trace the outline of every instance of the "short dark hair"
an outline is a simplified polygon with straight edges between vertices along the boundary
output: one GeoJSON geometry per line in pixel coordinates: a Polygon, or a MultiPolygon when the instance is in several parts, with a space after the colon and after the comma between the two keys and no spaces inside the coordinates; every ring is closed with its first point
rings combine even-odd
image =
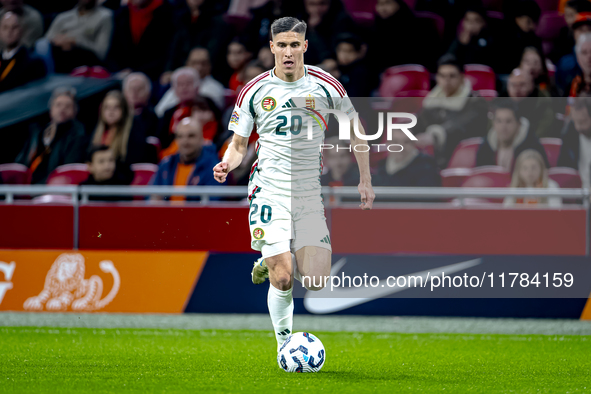
{"type": "Polygon", "coordinates": [[[363,43],[362,39],[358,36],[354,34],[348,33],[341,33],[336,36],[335,41],[335,49],[341,43],[346,43],[351,44],[354,48],[357,53],[361,50],[363,43]]]}
{"type": "Polygon", "coordinates": [[[293,17],[284,17],[274,21],[271,26],[271,33],[272,37],[280,33],[287,32],[295,32],[301,34],[305,36],[307,28],[307,24],[303,21],[293,17]]]}
{"type": "Polygon", "coordinates": [[[541,9],[535,0],[518,0],[512,5],[513,11],[512,13],[514,18],[517,18],[523,16],[527,16],[531,18],[535,23],[538,23],[541,15],[541,9]]]}
{"type": "Polygon", "coordinates": [[[91,163],[95,154],[96,153],[110,150],[109,146],[105,145],[92,145],[88,151],[87,156],[87,162],[91,163]]]}
{"type": "Polygon", "coordinates": [[[439,67],[447,65],[456,67],[459,71],[460,73],[464,73],[464,64],[454,55],[450,53],[447,53],[442,56],[438,61],[437,65],[439,69],[439,67]]]}
{"type": "Polygon", "coordinates": [[[517,106],[513,100],[506,98],[500,98],[493,101],[492,108],[494,114],[496,114],[497,110],[499,110],[503,109],[512,111],[515,117],[515,119],[519,121],[521,117],[517,106]]]}

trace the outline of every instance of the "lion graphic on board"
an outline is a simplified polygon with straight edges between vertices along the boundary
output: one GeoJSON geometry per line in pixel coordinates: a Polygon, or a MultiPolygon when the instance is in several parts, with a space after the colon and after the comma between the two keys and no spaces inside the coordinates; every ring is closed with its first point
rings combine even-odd
{"type": "Polygon", "coordinates": [[[66,311],[70,305],[73,311],[90,311],[102,309],[114,299],[120,287],[120,279],[119,274],[111,261],[100,261],[99,266],[103,272],[112,274],[114,280],[112,288],[107,296],[101,300],[103,289],[103,281],[99,276],[93,275],[88,279],[84,279],[85,271],[85,260],[81,253],[62,253],[54,262],[46,277],[44,289],[38,296],[28,298],[24,304],[24,309],[31,311],[42,311],[44,307],[49,311],[66,311]]]}

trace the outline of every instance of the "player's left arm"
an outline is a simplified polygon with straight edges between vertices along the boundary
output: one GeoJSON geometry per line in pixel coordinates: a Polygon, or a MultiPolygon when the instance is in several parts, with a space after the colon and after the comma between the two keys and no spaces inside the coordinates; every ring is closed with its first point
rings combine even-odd
{"type": "MultiPolygon", "coordinates": [[[[375,198],[375,194],[371,182],[371,177],[369,161],[369,149],[353,149],[359,169],[360,175],[360,182],[358,186],[358,190],[361,196],[361,202],[360,207],[364,210],[368,210],[372,209],[373,202],[375,198]]],[[[351,119],[350,124],[351,145],[354,147],[358,145],[363,145],[367,146],[367,142],[357,137],[356,133],[354,131],[354,127],[355,119],[351,119]]],[[[358,127],[359,133],[365,135],[365,131],[360,121],[358,127]]]]}

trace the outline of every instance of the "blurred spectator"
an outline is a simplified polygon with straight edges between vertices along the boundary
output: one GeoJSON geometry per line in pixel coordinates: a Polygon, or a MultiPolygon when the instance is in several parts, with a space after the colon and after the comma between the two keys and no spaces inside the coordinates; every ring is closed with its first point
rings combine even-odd
{"type": "MultiPolygon", "coordinates": [[[[225,60],[225,50],[232,36],[232,28],[225,23],[222,17],[215,15],[213,6],[216,1],[210,0],[185,0],[185,5],[181,14],[177,19],[175,23],[175,28],[176,32],[173,39],[170,44],[170,51],[165,69],[169,79],[173,70],[186,65],[187,59],[190,55],[190,51],[197,46],[205,48],[209,51],[208,58],[208,62],[213,63],[214,68],[219,68],[224,66],[225,60]]],[[[165,80],[163,84],[168,84],[165,80]]]]}
{"type": "Polygon", "coordinates": [[[525,72],[531,74],[534,79],[534,83],[539,90],[548,92],[549,93],[553,91],[552,85],[548,73],[545,58],[541,52],[535,47],[526,47],[523,52],[519,68],[525,72]]]}
{"type": "Polygon", "coordinates": [[[269,47],[270,46],[266,46],[261,48],[258,53],[257,59],[262,65],[265,70],[269,70],[273,68],[275,64],[275,60],[274,56],[269,47]]]}
{"type": "Polygon", "coordinates": [[[547,167],[547,160],[544,148],[539,142],[534,132],[529,130],[529,121],[523,117],[519,117],[516,106],[512,101],[504,99],[500,99],[495,102],[493,112],[493,125],[486,138],[477,151],[476,166],[495,165],[503,167],[511,172],[514,168],[515,160],[520,153],[528,149],[533,149],[540,153],[547,167]]]}
{"type": "Polygon", "coordinates": [[[538,138],[547,137],[558,137],[560,132],[560,126],[555,123],[556,118],[554,110],[552,108],[552,100],[547,92],[538,89],[534,82],[533,76],[528,72],[521,69],[514,69],[508,80],[507,87],[507,95],[514,101],[517,106],[519,113],[527,118],[530,123],[530,129],[536,134],[538,138]]]}
{"type": "Polygon", "coordinates": [[[452,43],[447,52],[454,54],[459,61],[465,64],[483,64],[495,68],[499,54],[496,47],[494,36],[487,25],[487,17],[486,10],[480,6],[472,6],[467,8],[461,22],[456,39],[452,43]]]}
{"type": "Polygon", "coordinates": [[[271,39],[271,32],[270,28],[272,23],[277,19],[288,16],[295,17],[301,19],[303,15],[303,11],[302,2],[298,1],[276,0],[270,0],[261,6],[250,10],[252,17],[245,30],[245,35],[255,51],[258,51],[263,48],[268,47],[271,39]]]}
{"type": "Polygon", "coordinates": [[[441,180],[437,166],[433,158],[420,152],[417,148],[415,142],[409,139],[403,131],[399,130],[394,130],[392,134],[392,139],[388,142],[401,146],[390,148],[387,158],[382,161],[379,165],[374,180],[375,186],[397,186],[408,187],[425,186],[430,187],[441,186],[441,180]]]}
{"type": "MultiPolygon", "coordinates": [[[[199,93],[204,97],[210,98],[216,105],[218,109],[223,110],[225,105],[225,87],[211,75],[211,64],[208,50],[204,48],[198,47],[192,49],[185,65],[194,69],[198,72],[200,79],[199,93]]],[[[166,92],[160,100],[155,109],[157,115],[161,117],[165,111],[179,103],[178,97],[176,95],[172,87],[166,91],[166,92]]]]}
{"type": "MultiPolygon", "coordinates": [[[[559,189],[559,185],[554,181],[548,177],[548,171],[543,158],[538,151],[529,149],[524,151],[517,157],[510,187],[515,188],[532,188],[559,189]]],[[[556,208],[560,208],[563,200],[559,197],[542,198],[538,197],[528,197],[524,198],[506,197],[504,201],[504,206],[514,206],[520,204],[533,204],[537,205],[542,204],[556,208]]]]}
{"type": "MultiPolygon", "coordinates": [[[[218,157],[213,145],[204,145],[204,143],[201,126],[197,120],[190,118],[184,118],[180,122],[175,131],[175,137],[177,141],[178,149],[178,153],[164,158],[160,164],[158,170],[151,181],[151,185],[185,186],[208,185],[218,185],[213,176],[212,168],[218,163],[218,157]]],[[[172,196],[169,200],[185,200],[185,196],[172,196]]],[[[152,196],[153,201],[163,199],[159,196],[152,196]]],[[[200,199],[188,197],[189,200],[200,199]]],[[[168,200],[170,198],[166,197],[164,199],[168,200]]]]}
{"type": "Polygon", "coordinates": [[[106,145],[112,150],[118,163],[123,163],[126,168],[135,163],[142,163],[148,161],[147,155],[149,150],[146,140],[147,137],[142,129],[133,126],[134,115],[130,111],[130,107],[125,99],[124,95],[118,90],[114,90],[107,93],[100,107],[100,117],[92,138],[92,146],[106,145]]]}
{"type": "Polygon", "coordinates": [[[323,146],[327,148],[322,150],[323,156],[323,162],[329,171],[321,176],[320,181],[322,186],[357,186],[359,182],[359,175],[358,166],[354,165],[350,145],[339,144],[339,139],[335,137],[325,139],[323,146]]]}
{"type": "Polygon", "coordinates": [[[369,62],[374,68],[376,77],[388,67],[405,64],[421,64],[431,69],[433,61],[428,60],[433,56],[439,56],[439,40],[436,32],[432,32],[425,28],[421,30],[420,23],[404,0],[378,0],[375,9],[375,21],[369,44],[369,62]],[[393,37],[404,37],[404,39],[393,39],[393,37]]]}
{"type": "MultiPolygon", "coordinates": [[[[99,146],[94,146],[89,150],[87,162],[89,174],[89,178],[80,185],[92,185],[96,186],[109,185],[129,185],[130,181],[128,177],[117,170],[117,164],[116,155],[107,145],[97,145],[99,146]]],[[[105,199],[103,196],[101,200],[105,199]]]]}
{"type": "Polygon", "coordinates": [[[109,57],[113,71],[140,71],[147,75],[152,81],[156,81],[162,74],[169,51],[172,34],[175,30],[172,7],[167,0],[129,0],[128,4],[120,8],[115,15],[113,37],[109,57]]]}
{"type": "Polygon", "coordinates": [[[496,73],[507,74],[520,64],[521,59],[524,49],[531,46],[538,48],[540,53],[542,53],[542,44],[541,40],[535,33],[541,14],[541,10],[538,4],[533,0],[518,0],[511,4],[511,8],[508,15],[506,15],[506,22],[500,38],[500,45],[499,50],[502,54],[497,65],[496,73]]]}
{"type": "Polygon", "coordinates": [[[102,64],[108,51],[113,29],[112,11],[97,4],[97,0],[79,0],[77,7],[69,11],[59,14],[52,23],[44,38],[51,42],[51,51],[56,73],[68,73],[76,67],[85,65],[90,66],[102,64]]]}
{"type": "Polygon", "coordinates": [[[0,19],[0,41],[3,45],[2,56],[0,60],[0,92],[6,91],[22,85],[36,79],[42,78],[45,74],[45,68],[42,61],[30,56],[28,48],[21,45],[21,39],[22,31],[20,23],[20,19],[15,13],[7,12],[0,19]]]}
{"type": "MultiPolygon", "coordinates": [[[[2,7],[0,10],[0,19],[3,19],[4,15],[9,12],[14,13],[20,17],[20,20],[22,32],[22,36],[21,41],[23,45],[30,48],[34,46],[36,40],[40,38],[43,34],[43,20],[41,14],[34,8],[28,5],[25,5],[23,0],[0,0],[2,7]]],[[[0,42],[0,49],[4,49],[3,44],[0,42]]]]}
{"type": "Polygon", "coordinates": [[[133,128],[138,127],[147,136],[156,136],[158,131],[158,118],[149,104],[149,99],[151,95],[151,85],[150,81],[145,74],[137,72],[129,74],[123,81],[123,93],[134,116],[133,123],[133,128]]]}
{"type": "Polygon", "coordinates": [[[345,11],[343,6],[341,0],[304,0],[304,12],[303,19],[307,24],[306,38],[310,42],[305,56],[307,64],[318,64],[333,55],[333,38],[340,33],[356,31],[360,30],[345,11]]]}
{"type": "Polygon", "coordinates": [[[244,76],[245,84],[246,84],[257,76],[265,72],[266,71],[262,64],[257,60],[252,60],[254,61],[249,62],[245,68],[244,71],[244,76]]]}
{"type": "Polygon", "coordinates": [[[570,87],[565,92],[568,97],[577,97],[583,94],[587,95],[591,94],[591,33],[584,33],[578,37],[577,44],[575,48],[577,61],[580,71],[567,86],[570,87]]]}
{"type": "Polygon", "coordinates": [[[563,56],[560,60],[557,66],[556,77],[556,85],[561,95],[568,96],[570,93],[569,89],[573,79],[582,72],[579,64],[579,60],[576,43],[582,43],[582,41],[588,41],[588,39],[581,37],[585,34],[591,32],[591,13],[589,12],[578,14],[573,25],[573,36],[576,46],[568,48],[570,53],[563,56]]]}
{"type": "Polygon", "coordinates": [[[564,11],[564,18],[567,25],[561,29],[559,35],[555,41],[552,52],[549,56],[554,63],[558,64],[561,58],[566,55],[572,53],[575,43],[574,31],[573,26],[577,18],[577,14],[591,12],[591,2],[588,0],[571,0],[566,3],[564,11]]]}
{"type": "Polygon", "coordinates": [[[200,85],[200,79],[196,70],[189,67],[184,67],[175,71],[172,76],[172,87],[179,101],[179,103],[165,111],[159,122],[159,130],[157,136],[160,139],[161,147],[164,150],[169,147],[175,138],[174,131],[178,122],[183,118],[191,115],[191,111],[194,99],[200,85]]]}
{"type": "Polygon", "coordinates": [[[584,188],[589,188],[591,183],[591,103],[588,97],[576,98],[571,106],[571,118],[564,131],[562,137],[562,145],[557,165],[561,167],[570,167],[578,170],[580,174],[582,182],[584,188]]]}
{"type": "Polygon", "coordinates": [[[366,46],[359,37],[348,33],[344,33],[337,36],[335,40],[336,45],[335,49],[339,75],[337,78],[342,84],[350,97],[368,97],[371,92],[371,85],[369,71],[366,66],[364,59],[366,50],[366,46]]]}
{"type": "Polygon", "coordinates": [[[25,165],[32,171],[32,184],[45,183],[49,174],[59,166],[66,164],[84,162],[87,143],[88,143],[83,126],[75,119],[77,107],[74,89],[60,88],[53,91],[49,104],[51,122],[43,129],[32,125],[30,136],[21,152],[14,161],[25,165]]]}
{"type": "Polygon", "coordinates": [[[470,137],[483,136],[487,121],[487,108],[486,103],[483,99],[475,97],[469,80],[464,77],[463,65],[451,54],[447,54],[441,57],[436,77],[437,85],[427,96],[423,102],[423,108],[417,117],[418,121],[417,126],[413,129],[418,133],[419,145],[424,147],[433,145],[438,163],[441,167],[445,166],[457,144],[462,140],[470,137]]]}
{"type": "Polygon", "coordinates": [[[240,87],[245,84],[244,73],[245,67],[252,57],[252,53],[247,48],[245,43],[239,39],[235,39],[229,44],[227,52],[227,65],[234,71],[228,82],[228,89],[238,92],[240,87]]]}

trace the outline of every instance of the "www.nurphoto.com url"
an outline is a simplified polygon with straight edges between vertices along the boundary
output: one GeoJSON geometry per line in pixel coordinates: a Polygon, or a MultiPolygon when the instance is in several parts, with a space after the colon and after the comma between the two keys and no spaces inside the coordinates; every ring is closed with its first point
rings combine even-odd
{"type": "Polygon", "coordinates": [[[321,285],[317,281],[322,280],[324,287],[330,286],[331,292],[334,288],[343,287],[374,287],[405,287],[429,287],[431,292],[438,288],[466,287],[465,288],[499,287],[503,288],[508,287],[543,287],[548,288],[571,287],[575,281],[572,273],[537,273],[533,274],[525,273],[502,273],[498,274],[485,272],[480,276],[464,274],[451,276],[444,273],[432,276],[429,271],[426,275],[412,275],[390,276],[385,279],[381,279],[377,276],[359,275],[351,277],[345,274],[320,278],[303,276],[302,286],[310,285],[317,286],[321,285]]]}

